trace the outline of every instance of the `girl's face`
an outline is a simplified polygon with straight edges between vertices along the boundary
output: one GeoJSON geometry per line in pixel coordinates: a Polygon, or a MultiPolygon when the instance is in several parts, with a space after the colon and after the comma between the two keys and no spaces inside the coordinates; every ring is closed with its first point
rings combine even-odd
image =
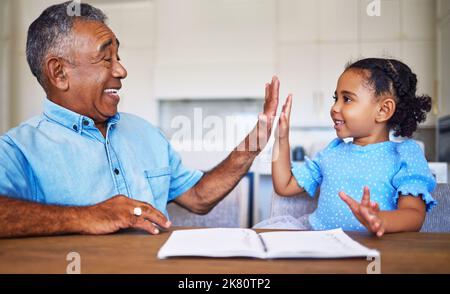
{"type": "Polygon", "coordinates": [[[334,127],[339,138],[353,137],[355,141],[366,141],[372,143],[371,139],[366,140],[366,138],[370,138],[376,134],[375,130],[380,129],[376,122],[377,107],[377,103],[374,92],[367,84],[367,82],[362,72],[350,69],[345,71],[339,78],[334,98],[335,102],[331,108],[330,115],[334,122],[334,127]]]}

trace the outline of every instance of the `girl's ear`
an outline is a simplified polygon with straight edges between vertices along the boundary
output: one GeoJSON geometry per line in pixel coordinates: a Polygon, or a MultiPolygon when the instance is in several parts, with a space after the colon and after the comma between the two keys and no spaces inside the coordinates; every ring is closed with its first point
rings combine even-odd
{"type": "Polygon", "coordinates": [[[386,122],[394,115],[396,108],[396,103],[394,98],[390,96],[386,96],[388,97],[381,98],[379,103],[378,104],[378,109],[376,117],[376,122],[381,123],[386,122]]]}

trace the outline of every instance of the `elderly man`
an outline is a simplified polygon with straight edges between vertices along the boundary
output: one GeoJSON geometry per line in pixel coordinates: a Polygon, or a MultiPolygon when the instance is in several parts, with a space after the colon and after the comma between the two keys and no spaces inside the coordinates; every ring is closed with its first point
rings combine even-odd
{"type": "Polygon", "coordinates": [[[171,224],[167,217],[166,204],[172,200],[194,213],[205,214],[227,195],[246,173],[270,134],[278,103],[279,82],[275,76],[266,87],[264,113],[259,116],[258,124],[241,144],[221,163],[213,169],[205,173],[190,170],[183,166],[180,158],[160,131],[142,119],[129,114],[118,113],[117,108],[120,99],[118,92],[127,73],[121,64],[118,52],[120,42],[105,22],[106,16],[99,10],[87,4],[81,4],[81,16],[71,17],[66,12],[70,1],[46,9],[29,27],[27,43],[27,59],[32,72],[47,94],[43,114],[23,123],[0,137],[0,224],[0,237],[65,234],[64,233],[101,234],[111,233],[124,228],[140,228],[152,234],[158,234],[158,228],[168,228],[171,224]]]}

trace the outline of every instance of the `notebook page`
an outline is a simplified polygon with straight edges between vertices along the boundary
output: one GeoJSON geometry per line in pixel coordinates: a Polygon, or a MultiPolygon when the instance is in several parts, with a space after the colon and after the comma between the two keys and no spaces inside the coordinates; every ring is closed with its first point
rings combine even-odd
{"type": "Polygon", "coordinates": [[[229,228],[210,228],[206,229],[180,230],[172,232],[170,237],[158,252],[158,258],[164,258],[172,256],[197,256],[220,257],[242,256],[253,257],[264,257],[264,251],[262,243],[259,237],[255,231],[249,229],[229,228]]]}
{"type": "Polygon", "coordinates": [[[260,233],[268,251],[267,258],[293,257],[314,258],[331,258],[354,257],[378,256],[379,252],[375,251],[363,246],[357,242],[353,240],[340,229],[325,231],[288,231],[260,233]]]}

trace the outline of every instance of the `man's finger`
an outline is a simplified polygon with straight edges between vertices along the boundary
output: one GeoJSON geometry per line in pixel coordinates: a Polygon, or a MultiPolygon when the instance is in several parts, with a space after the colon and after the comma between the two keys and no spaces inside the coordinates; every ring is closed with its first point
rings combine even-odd
{"type": "Polygon", "coordinates": [[[273,76],[272,79],[272,86],[273,86],[271,94],[271,99],[274,100],[278,100],[279,88],[280,84],[279,80],[277,76],[273,76]]]}
{"type": "Polygon", "coordinates": [[[278,105],[279,97],[279,93],[280,81],[277,79],[279,78],[275,76],[274,79],[274,88],[272,94],[271,92],[272,97],[271,100],[274,105],[275,109],[273,115],[274,117],[276,113],[276,109],[278,105]]]}
{"type": "Polygon", "coordinates": [[[260,150],[264,148],[267,143],[268,139],[270,136],[270,132],[268,120],[267,116],[264,114],[260,114],[258,118],[258,135],[258,146],[260,150]]]}
{"type": "Polygon", "coordinates": [[[271,95],[272,85],[272,83],[266,83],[265,86],[265,97],[263,107],[263,111],[266,112],[269,107],[271,95]]]}
{"type": "Polygon", "coordinates": [[[279,82],[278,77],[274,76],[271,83],[269,87],[269,94],[266,98],[264,105],[264,112],[268,117],[270,122],[273,122],[274,118],[276,115],[277,108],[278,104],[279,86],[279,82]]]}
{"type": "Polygon", "coordinates": [[[167,219],[163,213],[151,206],[151,205],[148,204],[142,207],[142,217],[164,228],[169,228],[171,224],[171,222],[167,219]]]}
{"type": "Polygon", "coordinates": [[[158,228],[149,221],[148,221],[143,218],[141,218],[137,217],[139,218],[136,222],[133,227],[136,228],[142,229],[153,235],[159,234],[159,232],[158,228]]]}
{"type": "Polygon", "coordinates": [[[271,97],[272,83],[271,81],[270,83],[266,83],[265,102],[269,101],[271,97]]]}
{"type": "Polygon", "coordinates": [[[268,123],[268,117],[263,113],[258,115],[258,126],[259,130],[265,132],[263,133],[267,133],[268,123]]]}

